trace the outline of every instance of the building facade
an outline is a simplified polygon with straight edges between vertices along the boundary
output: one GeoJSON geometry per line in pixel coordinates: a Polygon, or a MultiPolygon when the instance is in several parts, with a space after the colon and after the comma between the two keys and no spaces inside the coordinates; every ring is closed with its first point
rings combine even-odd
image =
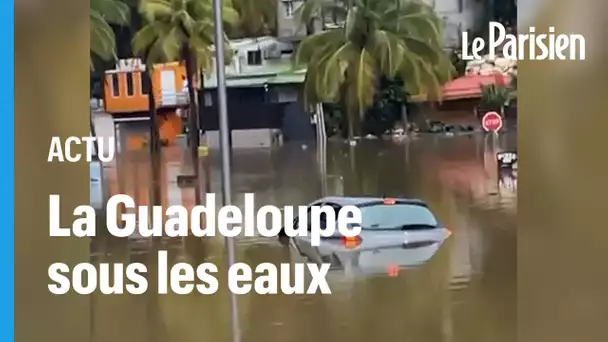
{"type": "MultiPolygon", "coordinates": [[[[325,28],[340,25],[343,18],[328,17],[319,19],[310,27],[302,26],[298,20],[296,13],[305,0],[277,0],[277,37],[263,37],[233,40],[231,46],[234,53],[232,60],[226,67],[226,83],[228,96],[229,123],[232,131],[259,130],[267,130],[261,133],[265,136],[269,135],[268,130],[282,130],[285,140],[305,140],[314,138],[310,117],[305,111],[301,101],[300,90],[305,78],[305,70],[293,70],[291,58],[298,42],[309,34],[325,28]]],[[[449,49],[459,48],[461,43],[461,34],[464,30],[474,32],[480,28],[484,21],[486,2],[482,0],[424,0],[435,9],[445,23],[445,47],[449,49]]],[[[218,128],[218,117],[215,67],[205,78],[203,90],[200,95],[200,118],[205,130],[215,132],[218,128]]]]}
{"type": "MultiPolygon", "coordinates": [[[[232,62],[226,66],[226,81],[228,104],[229,127],[232,133],[233,147],[267,147],[274,142],[277,130],[283,133],[283,140],[309,140],[314,138],[309,116],[300,102],[299,89],[304,80],[306,70],[293,70],[291,57],[294,49],[294,36],[280,38],[276,37],[262,37],[230,41],[233,54],[232,62]]],[[[217,101],[217,78],[214,70],[205,77],[203,90],[200,94],[200,121],[210,140],[208,145],[213,146],[217,145],[216,133],[219,127],[219,119],[217,101]]]]}
{"type": "Polygon", "coordinates": [[[297,10],[304,2],[303,0],[277,0],[277,34],[279,38],[304,38],[307,34],[307,28],[299,23],[295,14],[297,10]]]}
{"type": "Polygon", "coordinates": [[[445,27],[444,43],[446,48],[450,49],[461,48],[461,36],[464,31],[475,32],[483,27],[484,21],[486,18],[487,2],[480,0],[425,0],[426,3],[434,8],[437,13],[443,20],[445,27]]]}
{"type": "MultiPolygon", "coordinates": [[[[502,13],[506,11],[503,8],[515,7],[503,3],[515,3],[514,0],[498,1],[495,7],[494,4],[495,0],[424,0],[424,2],[433,7],[444,21],[445,27],[445,44],[447,48],[456,48],[460,47],[461,37],[461,32],[466,31],[474,32],[482,28],[484,21],[490,19],[489,11],[496,7],[498,12],[502,13]]],[[[304,2],[304,0],[277,0],[277,33],[279,38],[290,38],[301,39],[311,32],[305,27],[298,22],[295,13],[304,2]]],[[[314,31],[321,29],[324,26],[336,25],[336,19],[329,16],[316,23],[312,29],[314,31]]]]}

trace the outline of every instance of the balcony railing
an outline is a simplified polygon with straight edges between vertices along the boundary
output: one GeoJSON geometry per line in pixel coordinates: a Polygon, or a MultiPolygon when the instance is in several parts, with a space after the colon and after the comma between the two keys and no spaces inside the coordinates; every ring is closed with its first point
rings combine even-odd
{"type": "Polygon", "coordinates": [[[160,107],[181,107],[189,105],[189,98],[188,93],[184,91],[185,92],[161,92],[160,103],[160,107]]]}

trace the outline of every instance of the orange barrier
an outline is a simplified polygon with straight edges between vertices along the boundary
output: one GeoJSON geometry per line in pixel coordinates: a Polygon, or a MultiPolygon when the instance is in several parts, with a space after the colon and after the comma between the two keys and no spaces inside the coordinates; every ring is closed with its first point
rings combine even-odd
{"type": "MultiPolygon", "coordinates": [[[[163,144],[169,145],[173,145],[178,135],[182,133],[182,122],[181,118],[177,113],[173,112],[173,113],[159,115],[157,119],[157,124],[159,131],[160,139],[163,144]]],[[[128,151],[136,151],[142,149],[147,145],[147,140],[143,133],[142,135],[131,135],[127,138],[127,142],[126,146],[128,151]]]]}
{"type": "Polygon", "coordinates": [[[159,128],[160,139],[170,145],[173,145],[178,135],[182,133],[183,126],[181,118],[177,112],[172,113],[160,115],[157,120],[159,128]]]}

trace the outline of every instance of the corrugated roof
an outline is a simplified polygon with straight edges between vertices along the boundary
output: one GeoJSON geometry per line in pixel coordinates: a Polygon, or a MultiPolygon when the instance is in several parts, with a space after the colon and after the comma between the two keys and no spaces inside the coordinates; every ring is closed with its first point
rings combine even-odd
{"type": "MultiPolygon", "coordinates": [[[[503,74],[495,74],[491,75],[473,75],[457,78],[449,82],[443,86],[443,100],[473,99],[481,97],[481,86],[484,85],[501,83],[506,84],[510,81],[510,77],[503,74]]],[[[410,97],[411,102],[423,102],[428,100],[425,94],[421,94],[410,97]]]]}
{"type": "MultiPolygon", "coordinates": [[[[306,69],[294,70],[289,59],[283,59],[277,63],[269,62],[251,72],[242,72],[238,74],[230,73],[226,73],[226,87],[247,87],[262,86],[265,84],[278,84],[301,83],[304,81],[306,69]]],[[[204,89],[215,89],[217,86],[217,80],[214,74],[205,79],[204,89]]]]}
{"type": "MultiPolygon", "coordinates": [[[[235,59],[230,65],[226,65],[226,83],[227,87],[251,87],[262,86],[266,84],[280,84],[303,83],[306,69],[296,70],[293,69],[291,54],[282,54],[280,58],[263,59],[263,65],[248,65],[235,59]]],[[[242,55],[248,48],[255,47],[262,49],[278,45],[279,52],[284,50],[287,46],[292,47],[292,45],[274,37],[260,37],[258,38],[247,38],[232,40],[230,41],[231,47],[235,50],[240,50],[239,54],[242,55]]],[[[204,88],[209,89],[213,89],[217,88],[217,77],[215,71],[215,67],[205,76],[204,84],[204,88]]]]}

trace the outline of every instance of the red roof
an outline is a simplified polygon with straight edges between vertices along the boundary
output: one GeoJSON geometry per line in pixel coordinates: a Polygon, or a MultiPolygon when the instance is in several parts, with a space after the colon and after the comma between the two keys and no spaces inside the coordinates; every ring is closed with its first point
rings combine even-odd
{"type": "Polygon", "coordinates": [[[491,84],[505,84],[509,82],[510,77],[501,73],[497,73],[492,75],[470,75],[461,77],[453,80],[444,85],[443,90],[443,100],[451,100],[471,98],[477,98],[481,96],[481,86],[491,84]]]}

